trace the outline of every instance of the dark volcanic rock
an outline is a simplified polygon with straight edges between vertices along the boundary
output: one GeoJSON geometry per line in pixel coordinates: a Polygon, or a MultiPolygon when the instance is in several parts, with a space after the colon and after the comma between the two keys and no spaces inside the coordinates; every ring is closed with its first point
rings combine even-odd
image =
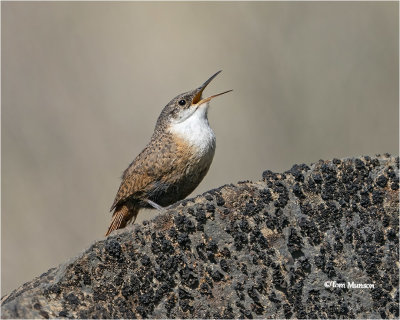
{"type": "Polygon", "coordinates": [[[221,187],[196,198],[180,202],[155,219],[118,232],[94,244],[81,255],[60,266],[49,271],[2,298],[2,318],[9,318],[282,318],[399,318],[399,274],[398,173],[399,159],[387,156],[321,161],[310,166],[297,164],[290,170],[282,174],[265,171],[261,181],[240,183],[221,187]],[[372,284],[374,288],[341,288],[348,282],[372,284]]]}

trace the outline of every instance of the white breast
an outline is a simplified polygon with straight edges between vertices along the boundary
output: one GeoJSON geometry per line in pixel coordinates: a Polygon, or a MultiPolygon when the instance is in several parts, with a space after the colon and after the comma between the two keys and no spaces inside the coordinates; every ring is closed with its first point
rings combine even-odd
{"type": "Polygon", "coordinates": [[[170,131],[174,134],[176,134],[191,146],[195,149],[199,156],[209,156],[213,157],[215,149],[215,136],[213,131],[209,125],[207,115],[208,103],[198,107],[198,109],[190,116],[182,122],[171,124],[170,131]]]}

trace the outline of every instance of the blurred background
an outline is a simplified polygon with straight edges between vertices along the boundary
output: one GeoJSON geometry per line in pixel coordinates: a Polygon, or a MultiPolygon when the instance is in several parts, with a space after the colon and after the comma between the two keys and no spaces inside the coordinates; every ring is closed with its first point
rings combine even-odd
{"type": "MultiPolygon", "coordinates": [[[[192,196],[222,185],[248,179],[258,180],[265,169],[278,172],[290,169],[295,162],[309,164],[318,160],[389,152],[398,155],[399,42],[397,2],[151,2],[2,2],[1,26],[2,66],[2,162],[1,265],[2,295],[84,250],[94,241],[102,239],[111,218],[109,210],[119,185],[122,172],[148,142],[160,111],[174,96],[198,86],[219,69],[224,70],[206,89],[205,96],[231,89],[235,91],[214,100],[209,111],[209,119],[217,138],[217,149],[211,170],[192,196]]],[[[139,221],[155,216],[151,210],[139,214],[139,221]]]]}

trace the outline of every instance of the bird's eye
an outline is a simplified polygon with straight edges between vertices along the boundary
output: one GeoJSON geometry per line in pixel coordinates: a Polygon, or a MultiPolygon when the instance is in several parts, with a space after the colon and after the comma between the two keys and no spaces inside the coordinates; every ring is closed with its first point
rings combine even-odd
{"type": "Polygon", "coordinates": [[[186,103],[186,101],[182,99],[183,100],[181,100],[177,103],[181,106],[184,106],[186,103]]]}

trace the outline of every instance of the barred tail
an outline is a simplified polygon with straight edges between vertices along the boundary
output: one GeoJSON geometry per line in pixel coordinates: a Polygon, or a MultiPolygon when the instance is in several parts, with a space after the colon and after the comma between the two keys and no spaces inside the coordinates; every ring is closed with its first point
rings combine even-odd
{"type": "Polygon", "coordinates": [[[108,236],[112,231],[123,228],[132,220],[135,221],[139,210],[139,208],[133,207],[129,208],[125,205],[121,206],[116,208],[113,214],[111,223],[105,236],[108,236]]]}

